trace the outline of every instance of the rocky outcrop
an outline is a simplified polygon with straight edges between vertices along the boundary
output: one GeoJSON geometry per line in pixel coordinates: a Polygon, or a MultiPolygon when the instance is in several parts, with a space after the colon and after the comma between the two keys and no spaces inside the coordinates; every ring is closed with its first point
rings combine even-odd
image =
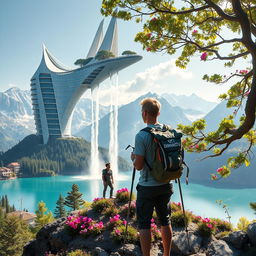
{"type": "Polygon", "coordinates": [[[253,223],[249,225],[247,230],[247,234],[251,243],[255,246],[256,246],[256,222],[253,223]]]}
{"type": "MultiPolygon", "coordinates": [[[[110,231],[107,229],[99,235],[85,237],[78,235],[72,236],[65,227],[66,218],[61,218],[54,222],[43,227],[38,233],[35,240],[30,241],[24,248],[23,256],[45,256],[45,252],[51,252],[52,254],[56,254],[61,251],[68,251],[78,249],[84,249],[92,253],[93,256],[142,256],[141,250],[139,244],[116,244],[110,237],[110,231]]],[[[254,223],[249,226],[247,233],[240,231],[231,232],[222,239],[217,239],[213,236],[209,238],[200,237],[195,230],[194,225],[189,226],[188,237],[185,231],[179,228],[173,230],[172,256],[192,255],[197,256],[240,256],[247,255],[247,250],[255,249],[255,231],[256,223],[254,223]]],[[[159,256],[163,255],[163,250],[160,240],[152,245],[152,256],[159,256]]]]}

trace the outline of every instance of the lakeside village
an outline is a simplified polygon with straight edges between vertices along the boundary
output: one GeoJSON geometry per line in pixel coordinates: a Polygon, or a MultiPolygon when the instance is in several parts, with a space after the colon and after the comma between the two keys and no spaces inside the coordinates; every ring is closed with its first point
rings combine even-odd
{"type": "Polygon", "coordinates": [[[4,168],[4,166],[0,167],[0,180],[4,180],[13,179],[17,178],[19,176],[20,168],[20,164],[17,162],[11,162],[13,163],[9,163],[6,168],[5,166],[4,168]]]}

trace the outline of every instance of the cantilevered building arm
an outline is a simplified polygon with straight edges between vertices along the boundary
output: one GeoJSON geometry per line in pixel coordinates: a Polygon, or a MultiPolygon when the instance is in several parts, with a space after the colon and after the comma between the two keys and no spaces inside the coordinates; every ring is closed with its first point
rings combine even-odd
{"type": "MultiPolygon", "coordinates": [[[[85,91],[98,85],[113,74],[139,61],[143,57],[136,55],[132,55],[117,57],[101,60],[93,60],[81,68],[73,69],[66,68],[54,57],[50,53],[43,45],[43,54],[41,62],[37,70],[31,80],[31,95],[35,121],[38,135],[42,135],[44,144],[48,142],[49,138],[54,138],[71,136],[71,126],[73,111],[78,101],[85,91]]],[[[112,18],[109,27],[99,50],[108,50],[117,55],[117,34],[116,19],[112,18]]],[[[103,21],[101,22],[90,50],[88,56],[95,55],[101,37],[103,21]]]]}

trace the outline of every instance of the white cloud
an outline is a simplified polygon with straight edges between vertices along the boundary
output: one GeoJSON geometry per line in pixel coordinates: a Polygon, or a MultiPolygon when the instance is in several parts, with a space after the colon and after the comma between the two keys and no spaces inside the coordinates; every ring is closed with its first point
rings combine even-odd
{"type": "MultiPolygon", "coordinates": [[[[177,68],[175,64],[174,58],[173,60],[161,63],[155,66],[148,68],[143,72],[137,73],[134,79],[126,82],[126,83],[119,85],[119,104],[123,104],[127,103],[144,94],[150,91],[153,92],[157,92],[159,95],[167,90],[166,86],[170,87],[169,86],[169,82],[167,86],[164,82],[168,77],[172,83],[176,80],[188,80],[192,78],[192,72],[191,72],[177,68]]],[[[108,105],[110,102],[111,85],[101,87],[100,92],[100,100],[101,104],[108,105]]]]}

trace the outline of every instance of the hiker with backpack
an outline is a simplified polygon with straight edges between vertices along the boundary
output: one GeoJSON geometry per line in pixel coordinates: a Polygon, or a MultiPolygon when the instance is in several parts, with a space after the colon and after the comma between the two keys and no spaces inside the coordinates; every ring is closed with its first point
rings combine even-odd
{"type": "Polygon", "coordinates": [[[160,113],[161,104],[157,99],[151,98],[147,98],[141,101],[141,106],[142,118],[147,127],[138,132],[135,138],[135,148],[131,155],[131,159],[136,170],[140,171],[140,177],[136,188],[137,190],[136,210],[140,237],[140,242],[143,256],[150,256],[151,240],[151,235],[150,231],[153,212],[155,208],[161,228],[161,232],[164,251],[164,256],[170,256],[172,237],[172,230],[169,215],[168,205],[173,191],[173,186],[170,180],[179,178],[182,173],[182,164],[183,160],[182,155],[183,153],[181,143],[181,138],[182,134],[177,132],[169,127],[158,122],[158,117],[160,113]]]}
{"type": "Polygon", "coordinates": [[[106,168],[102,170],[102,179],[104,187],[103,192],[103,198],[105,198],[106,192],[108,185],[110,188],[110,198],[114,197],[113,196],[113,188],[114,190],[113,186],[114,182],[112,170],[110,168],[110,163],[106,163],[105,166],[106,168]]]}

